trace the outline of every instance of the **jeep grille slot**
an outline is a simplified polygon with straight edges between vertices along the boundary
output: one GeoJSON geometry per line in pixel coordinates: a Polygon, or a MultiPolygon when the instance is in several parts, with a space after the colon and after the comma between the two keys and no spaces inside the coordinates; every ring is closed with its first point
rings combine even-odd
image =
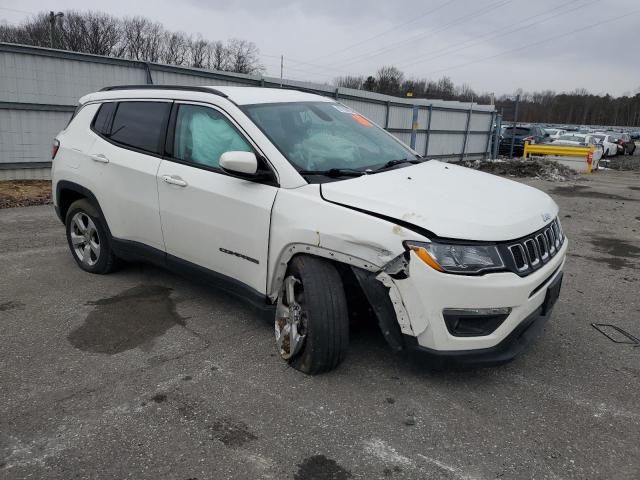
{"type": "Polygon", "coordinates": [[[515,263],[516,269],[519,271],[524,271],[528,269],[528,263],[525,256],[525,251],[523,246],[519,244],[515,244],[517,245],[510,246],[509,249],[511,253],[515,263]]]}
{"type": "Polygon", "coordinates": [[[533,239],[529,239],[524,242],[525,247],[527,251],[529,263],[533,266],[537,265],[540,261],[537,249],[536,243],[533,239]]]}
{"type": "Polygon", "coordinates": [[[554,257],[559,251],[565,239],[564,234],[557,218],[548,225],[540,230],[529,235],[521,239],[514,243],[510,243],[506,245],[512,270],[521,276],[525,276],[540,268],[554,257]]]}

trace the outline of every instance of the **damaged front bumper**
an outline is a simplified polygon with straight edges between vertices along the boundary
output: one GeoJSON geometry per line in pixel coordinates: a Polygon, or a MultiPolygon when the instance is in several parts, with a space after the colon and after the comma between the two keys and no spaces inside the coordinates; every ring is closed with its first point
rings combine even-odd
{"type": "Polygon", "coordinates": [[[503,363],[512,359],[525,348],[542,328],[548,318],[560,288],[568,241],[565,241],[558,254],[543,267],[529,275],[522,277],[510,272],[491,273],[477,276],[455,275],[438,272],[428,266],[417,257],[414,252],[410,252],[408,261],[402,256],[389,263],[375,278],[385,286],[402,338],[402,344],[412,359],[427,359],[433,364],[435,359],[440,363],[487,365],[503,363]],[[452,333],[450,324],[446,323],[444,313],[450,309],[459,310],[500,310],[506,313],[491,331],[480,335],[452,333]]]}

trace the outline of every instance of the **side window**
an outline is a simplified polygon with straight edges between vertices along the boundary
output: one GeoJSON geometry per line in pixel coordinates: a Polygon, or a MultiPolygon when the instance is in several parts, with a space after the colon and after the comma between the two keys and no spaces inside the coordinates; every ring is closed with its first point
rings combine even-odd
{"type": "Polygon", "coordinates": [[[101,105],[96,115],[93,123],[93,127],[96,132],[102,135],[108,135],[110,132],[110,128],[113,114],[117,105],[115,102],[108,102],[101,105]]]}
{"type": "Polygon", "coordinates": [[[213,168],[219,168],[219,159],[222,154],[229,151],[244,151],[249,152],[253,151],[250,145],[222,114],[210,108],[191,105],[180,105],[177,113],[174,144],[174,155],[176,159],[213,168]]]}
{"type": "Polygon", "coordinates": [[[120,102],[117,107],[110,133],[106,135],[112,140],[121,144],[157,154],[163,153],[163,140],[165,127],[171,104],[167,102],[120,102]]]}

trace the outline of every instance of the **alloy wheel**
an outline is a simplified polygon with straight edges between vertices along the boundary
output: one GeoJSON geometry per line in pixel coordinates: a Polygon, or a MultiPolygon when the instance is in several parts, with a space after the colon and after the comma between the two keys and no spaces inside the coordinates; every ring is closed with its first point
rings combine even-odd
{"type": "Polygon", "coordinates": [[[307,314],[304,308],[304,291],[302,283],[299,279],[291,275],[284,280],[277,303],[275,323],[275,332],[276,344],[281,357],[286,360],[291,359],[301,351],[306,337],[307,314]]]}
{"type": "Polygon", "coordinates": [[[79,261],[84,264],[90,267],[94,266],[98,261],[100,257],[100,238],[96,227],[92,219],[85,212],[78,212],[73,217],[70,224],[70,237],[73,250],[79,261]]]}

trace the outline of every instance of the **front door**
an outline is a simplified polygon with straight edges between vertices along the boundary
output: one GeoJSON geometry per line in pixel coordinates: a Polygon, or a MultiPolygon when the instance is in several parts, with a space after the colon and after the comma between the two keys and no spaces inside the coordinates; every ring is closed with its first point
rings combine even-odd
{"type": "Polygon", "coordinates": [[[233,177],[223,172],[219,166],[220,155],[227,151],[256,151],[250,142],[221,111],[208,106],[184,103],[176,105],[174,132],[169,132],[173,137],[172,156],[161,162],[157,177],[161,221],[166,250],[169,255],[207,269],[243,283],[262,294],[266,292],[267,260],[271,209],[277,193],[277,187],[233,177]]]}

